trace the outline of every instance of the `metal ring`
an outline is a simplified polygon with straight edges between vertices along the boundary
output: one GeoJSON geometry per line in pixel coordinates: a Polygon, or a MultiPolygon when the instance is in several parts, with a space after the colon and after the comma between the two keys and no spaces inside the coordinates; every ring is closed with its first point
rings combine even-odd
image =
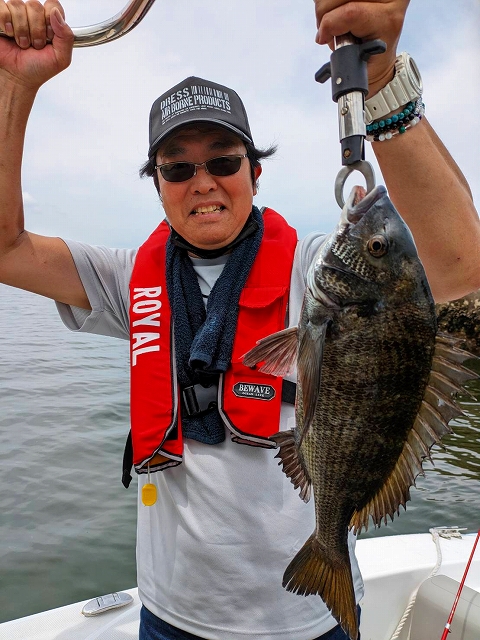
{"type": "Polygon", "coordinates": [[[343,190],[348,176],[355,170],[360,172],[365,177],[367,194],[375,188],[375,174],[372,166],[368,161],[362,160],[349,165],[344,166],[339,172],[335,181],[335,198],[340,208],[343,209],[345,202],[343,196],[343,190]]]}

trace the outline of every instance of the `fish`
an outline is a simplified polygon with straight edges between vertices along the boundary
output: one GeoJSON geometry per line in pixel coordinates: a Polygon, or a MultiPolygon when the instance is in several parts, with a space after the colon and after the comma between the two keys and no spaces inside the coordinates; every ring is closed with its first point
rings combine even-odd
{"type": "Polygon", "coordinates": [[[375,527],[394,519],[406,505],[417,476],[424,475],[423,462],[431,457],[431,448],[450,432],[449,421],[463,413],[454,400],[466,381],[479,377],[462,363],[475,356],[458,348],[454,338],[438,333],[434,299],[411,232],[395,208],[382,184],[367,194],[363,187],[353,187],[335,230],[321,246],[308,271],[299,324],[260,340],[243,358],[244,364],[283,378],[296,369],[295,428],[271,436],[278,450],[279,464],[306,503],[314,493],[316,529],[284,571],[283,587],[300,595],[318,594],[351,640],[357,640],[359,631],[354,589],[348,547],[348,532],[352,529],[356,534],[367,529],[371,519],[375,527]]]}

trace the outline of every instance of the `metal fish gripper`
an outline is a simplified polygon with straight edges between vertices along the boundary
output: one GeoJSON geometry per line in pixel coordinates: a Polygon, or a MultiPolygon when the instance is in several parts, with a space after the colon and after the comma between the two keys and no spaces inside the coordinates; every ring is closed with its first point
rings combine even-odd
{"type": "Polygon", "coordinates": [[[364,144],[366,135],[366,128],[364,111],[365,97],[368,93],[368,84],[367,63],[370,56],[386,52],[386,45],[382,40],[375,40],[361,43],[351,34],[345,34],[335,38],[335,50],[331,53],[330,62],[323,65],[315,75],[315,80],[323,84],[331,77],[332,91],[332,98],[338,105],[339,139],[340,137],[342,166],[335,181],[335,198],[341,209],[344,205],[343,189],[348,176],[354,171],[359,171],[365,177],[367,194],[375,187],[375,174],[372,166],[365,158],[364,144]]]}

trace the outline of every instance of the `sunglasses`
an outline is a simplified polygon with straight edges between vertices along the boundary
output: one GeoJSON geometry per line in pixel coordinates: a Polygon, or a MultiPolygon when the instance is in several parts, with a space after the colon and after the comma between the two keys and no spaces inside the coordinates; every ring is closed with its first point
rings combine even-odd
{"type": "Polygon", "coordinates": [[[154,166],[160,171],[164,179],[169,182],[181,182],[189,180],[196,175],[198,167],[205,167],[206,172],[214,176],[221,177],[233,175],[240,170],[242,159],[248,156],[244,154],[242,155],[229,155],[213,158],[202,163],[184,162],[172,162],[154,166]]]}

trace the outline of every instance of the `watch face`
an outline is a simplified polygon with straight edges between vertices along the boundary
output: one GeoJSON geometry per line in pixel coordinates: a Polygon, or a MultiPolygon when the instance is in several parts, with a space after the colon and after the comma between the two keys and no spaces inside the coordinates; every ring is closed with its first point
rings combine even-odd
{"type": "Polygon", "coordinates": [[[408,69],[411,82],[416,86],[414,87],[417,91],[417,93],[422,94],[422,81],[420,73],[418,68],[414,60],[409,57],[408,60],[408,69]]]}

